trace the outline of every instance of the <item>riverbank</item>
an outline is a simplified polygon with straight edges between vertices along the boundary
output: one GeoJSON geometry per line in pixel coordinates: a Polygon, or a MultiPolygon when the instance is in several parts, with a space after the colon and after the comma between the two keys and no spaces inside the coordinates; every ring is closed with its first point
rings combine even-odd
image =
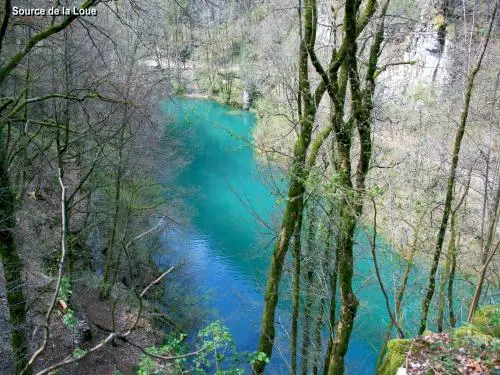
{"type": "Polygon", "coordinates": [[[380,375],[415,375],[431,373],[460,374],[497,374],[500,370],[500,358],[498,350],[500,343],[500,305],[486,306],[477,311],[471,324],[441,333],[427,332],[423,335],[412,339],[395,339],[388,342],[388,349],[380,369],[380,375]]]}
{"type": "MultiPolygon", "coordinates": [[[[274,193],[272,182],[282,181],[283,175],[266,176],[260,168],[260,162],[256,157],[253,146],[245,141],[251,135],[256,119],[250,112],[230,110],[232,108],[204,99],[180,97],[164,104],[164,108],[174,128],[190,130],[181,136],[185,147],[193,151],[193,159],[175,180],[177,184],[192,192],[186,199],[195,212],[190,225],[165,237],[165,246],[178,254],[195,277],[194,289],[202,296],[208,296],[210,305],[215,311],[214,319],[222,319],[234,336],[238,348],[243,351],[255,350],[262,310],[263,296],[273,239],[284,202],[274,193]]],[[[350,348],[347,357],[348,373],[373,374],[379,348],[383,340],[389,319],[383,296],[373,274],[373,261],[369,254],[371,234],[359,228],[356,238],[356,262],[354,287],[361,302],[350,348]]],[[[426,267],[419,261],[414,259],[402,310],[404,327],[411,333],[419,322],[419,308],[422,287],[426,281],[426,267]]],[[[289,291],[291,260],[287,258],[284,267],[286,271],[283,278],[281,303],[278,315],[277,342],[282,354],[272,360],[271,365],[284,370],[289,357],[287,329],[289,325],[291,303],[289,291]]],[[[389,295],[393,295],[406,266],[406,259],[394,253],[390,247],[379,238],[377,252],[382,279],[389,295]]],[[[457,285],[457,299],[470,292],[466,283],[459,281],[457,285]]],[[[315,289],[315,296],[330,299],[327,285],[315,289]]],[[[317,275],[327,275],[326,262],[317,261],[317,275]]],[[[324,246],[324,241],[316,246],[324,246]]],[[[319,236],[323,229],[318,229],[319,236]]]]}

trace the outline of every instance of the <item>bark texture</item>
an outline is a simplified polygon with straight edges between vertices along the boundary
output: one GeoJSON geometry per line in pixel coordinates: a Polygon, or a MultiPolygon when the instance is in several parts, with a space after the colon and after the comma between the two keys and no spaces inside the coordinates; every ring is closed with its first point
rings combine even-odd
{"type": "Polygon", "coordinates": [[[491,35],[492,30],[496,16],[498,6],[498,2],[496,2],[492,13],[490,22],[480,54],[477,63],[469,74],[465,94],[465,98],[460,121],[455,137],[452,155],[450,170],[447,182],[446,196],[443,211],[443,213],[436,244],[429,276],[427,291],[422,301],[421,311],[422,311],[420,326],[418,333],[420,336],[426,330],[430,304],[435,293],[436,274],[438,267],[451,209],[457,169],[462,141],[464,135],[467,122],[474,84],[476,76],[480,69],[491,35]]]}

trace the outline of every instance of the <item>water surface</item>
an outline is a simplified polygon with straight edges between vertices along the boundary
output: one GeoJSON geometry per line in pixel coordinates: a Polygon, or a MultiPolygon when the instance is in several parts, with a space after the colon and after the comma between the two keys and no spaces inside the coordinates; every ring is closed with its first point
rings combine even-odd
{"type": "MultiPolygon", "coordinates": [[[[185,259],[195,281],[198,294],[207,296],[209,305],[214,309],[214,319],[221,318],[231,332],[240,351],[252,351],[256,349],[263,302],[263,293],[273,237],[269,225],[280,216],[283,206],[276,197],[284,188],[281,173],[258,165],[250,142],[256,116],[249,112],[235,110],[208,100],[176,98],[162,104],[169,119],[167,126],[180,137],[183,145],[192,158],[191,162],[176,178],[175,184],[189,192],[186,201],[194,210],[190,227],[169,230],[165,235],[166,247],[185,259]]],[[[346,360],[346,374],[373,374],[380,343],[384,335],[388,321],[384,301],[373,275],[373,266],[365,233],[360,230],[357,236],[355,286],[361,303],[346,360]]],[[[277,347],[274,351],[269,373],[288,374],[287,363],[289,359],[287,334],[290,305],[285,300],[277,312],[277,347]]],[[[397,286],[391,280],[401,280],[402,265],[398,256],[381,246],[379,255],[384,281],[392,298],[397,286]]],[[[408,287],[408,294],[415,296],[406,305],[405,322],[407,327],[416,327],[418,320],[418,303],[420,299],[420,285],[425,285],[424,273],[415,268],[408,287]]]]}

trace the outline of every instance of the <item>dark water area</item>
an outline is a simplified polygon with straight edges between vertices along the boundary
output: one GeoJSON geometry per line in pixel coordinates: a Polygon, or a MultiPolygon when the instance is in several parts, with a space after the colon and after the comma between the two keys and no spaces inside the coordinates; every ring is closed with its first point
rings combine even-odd
{"type": "MultiPolygon", "coordinates": [[[[277,194],[285,188],[281,172],[258,164],[250,141],[256,120],[254,113],[232,109],[209,100],[178,98],[160,104],[168,119],[166,126],[181,137],[181,143],[192,159],[176,178],[174,183],[189,192],[185,202],[194,210],[189,227],[169,229],[163,236],[164,247],[184,261],[194,280],[196,291],[207,303],[213,311],[212,319],[220,319],[229,329],[239,350],[252,352],[256,350],[263,303],[263,295],[273,239],[273,232],[268,226],[279,218],[284,207],[277,194]]],[[[360,305],[346,360],[346,374],[373,374],[378,353],[388,322],[386,307],[374,275],[367,235],[360,229],[357,236],[355,285],[360,305]]],[[[290,303],[284,298],[277,313],[277,339],[268,373],[289,374],[289,359],[288,342],[290,303]]],[[[413,334],[417,327],[422,286],[426,284],[427,273],[415,266],[408,287],[405,303],[404,323],[413,334]]],[[[389,251],[388,246],[379,246],[378,255],[384,282],[392,300],[398,286],[393,280],[401,280],[404,265],[399,256],[389,251]]],[[[457,281],[457,295],[471,288],[464,282],[457,281]]]]}

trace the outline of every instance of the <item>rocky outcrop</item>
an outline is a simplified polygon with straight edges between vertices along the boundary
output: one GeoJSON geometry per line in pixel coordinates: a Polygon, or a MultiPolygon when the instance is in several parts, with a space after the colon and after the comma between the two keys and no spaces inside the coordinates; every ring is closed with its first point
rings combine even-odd
{"type": "Polygon", "coordinates": [[[405,97],[413,94],[420,89],[427,90],[431,88],[438,94],[449,85],[452,79],[452,68],[454,64],[454,59],[453,55],[454,47],[445,15],[446,0],[427,0],[420,2],[420,17],[416,20],[409,20],[402,26],[394,26],[392,33],[393,38],[396,42],[387,46],[385,53],[386,60],[390,63],[407,62],[412,62],[412,64],[389,66],[383,74],[383,99],[389,95],[405,97]],[[398,40],[397,33],[404,36],[398,40]]]}
{"type": "Polygon", "coordinates": [[[482,307],[475,315],[472,324],[466,324],[461,327],[446,333],[435,333],[429,332],[414,339],[396,339],[388,342],[386,354],[378,372],[379,375],[425,374],[431,373],[462,374],[497,374],[500,370],[500,354],[498,350],[500,343],[499,335],[500,327],[500,305],[482,307]]]}

